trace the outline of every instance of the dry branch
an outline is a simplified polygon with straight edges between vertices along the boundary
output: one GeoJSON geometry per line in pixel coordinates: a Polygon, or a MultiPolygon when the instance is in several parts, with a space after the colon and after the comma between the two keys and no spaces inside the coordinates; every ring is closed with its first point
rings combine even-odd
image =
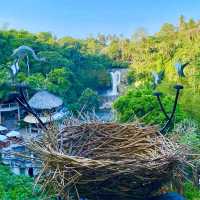
{"type": "Polygon", "coordinates": [[[77,121],[70,121],[62,131],[58,131],[55,127],[51,127],[43,136],[41,140],[37,141],[31,141],[28,146],[38,157],[42,162],[42,170],[36,181],[42,184],[44,192],[50,188],[65,199],[69,199],[69,195],[77,194],[77,190],[80,196],[87,197],[92,200],[99,199],[146,199],[159,189],[162,185],[171,180],[174,175],[181,171],[182,167],[186,162],[186,154],[178,145],[173,143],[159,133],[155,127],[144,127],[134,124],[129,124],[107,123],[93,122],[81,123],[77,121]]]}

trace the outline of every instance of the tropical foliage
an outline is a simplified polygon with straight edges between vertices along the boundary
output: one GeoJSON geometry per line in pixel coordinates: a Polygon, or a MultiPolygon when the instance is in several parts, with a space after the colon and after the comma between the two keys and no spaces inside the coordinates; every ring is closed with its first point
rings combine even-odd
{"type": "MultiPolygon", "coordinates": [[[[184,87],[179,103],[181,109],[188,117],[193,118],[199,121],[200,117],[200,108],[199,104],[200,94],[200,50],[200,22],[192,19],[186,22],[182,15],[179,20],[179,25],[177,26],[167,23],[162,26],[159,32],[153,35],[149,36],[142,30],[138,30],[138,31],[131,40],[120,40],[126,42],[125,48],[122,44],[123,51],[122,49],[123,55],[120,59],[128,61],[130,64],[130,71],[128,77],[128,82],[129,80],[131,90],[139,90],[138,93],[143,92],[147,84],[151,88],[153,81],[152,72],[157,72],[164,71],[164,78],[158,86],[157,85],[156,91],[161,91],[166,95],[171,97],[174,96],[174,91],[173,86],[176,84],[182,84],[184,87]],[[183,64],[188,63],[184,70],[187,77],[179,77],[175,67],[176,62],[178,62],[183,64]]],[[[124,96],[119,98],[114,107],[118,110],[120,118],[123,122],[128,119],[128,113],[132,114],[135,110],[135,107],[127,106],[128,102],[130,102],[130,91],[124,96]],[[122,106],[121,102],[126,102],[123,109],[120,107],[122,106]]],[[[146,115],[149,111],[145,107],[157,109],[153,97],[146,98],[141,95],[141,101],[135,99],[133,95],[132,100],[136,102],[140,101],[141,106],[144,107],[144,112],[139,116],[141,117],[146,115]],[[148,106],[151,100],[152,105],[148,106]]],[[[159,112],[157,117],[152,113],[152,117],[155,116],[155,123],[162,121],[162,117],[158,122],[159,112]]],[[[170,108],[169,104],[167,108],[170,108]]]]}
{"type": "Polygon", "coordinates": [[[33,194],[33,187],[34,183],[32,179],[30,177],[24,176],[19,176],[12,174],[10,170],[6,166],[0,165],[0,199],[5,200],[20,200],[25,199],[36,200],[43,199],[43,196],[40,194],[38,188],[33,194]]]}
{"type": "Polygon", "coordinates": [[[8,94],[9,88],[11,81],[10,72],[10,68],[12,61],[11,55],[13,50],[22,45],[27,45],[34,49],[38,56],[47,58],[42,62],[37,62],[30,58],[30,76],[27,76],[27,70],[24,61],[20,61],[20,71],[17,76],[17,81],[28,83],[31,89],[30,92],[32,93],[39,89],[46,89],[62,97],[67,104],[77,103],[82,93],[87,87],[95,91],[99,91],[110,87],[110,78],[108,68],[115,67],[122,67],[127,66],[121,61],[115,60],[114,52],[110,53],[106,53],[107,42],[103,35],[96,38],[91,37],[84,40],[76,39],[69,37],[65,37],[58,39],[50,33],[41,32],[43,33],[32,34],[26,31],[6,30],[0,30],[0,76],[0,86],[1,84],[0,98],[4,102],[8,94]]]}
{"type": "MultiPolygon", "coordinates": [[[[123,122],[132,121],[136,119],[138,119],[143,122],[145,122],[148,124],[162,124],[166,121],[165,117],[161,111],[156,98],[151,94],[153,94],[153,90],[149,87],[145,86],[142,86],[138,88],[132,88],[127,91],[126,95],[120,97],[114,104],[114,108],[117,110],[118,114],[119,120],[123,122]]],[[[162,102],[166,110],[166,111],[170,113],[174,102],[173,98],[170,96],[166,95],[162,97],[162,102]]],[[[182,120],[186,117],[186,113],[178,106],[177,109],[176,118],[176,122],[178,122],[182,120]]]]}
{"type": "MultiPolygon", "coordinates": [[[[200,53],[200,21],[195,21],[192,19],[186,21],[182,15],[179,20],[178,27],[166,22],[161,28],[159,32],[153,35],[148,35],[145,30],[141,28],[136,31],[131,38],[126,38],[122,36],[100,34],[96,37],[91,37],[84,39],[77,39],[70,37],[64,37],[59,39],[50,33],[45,32],[33,34],[26,31],[6,30],[0,30],[0,97],[3,102],[6,98],[10,87],[11,80],[9,68],[12,60],[10,56],[13,50],[21,45],[26,45],[32,47],[40,57],[47,58],[44,62],[36,62],[30,59],[30,76],[27,76],[27,70],[22,60],[20,64],[21,69],[17,76],[17,81],[26,83],[31,86],[30,93],[32,93],[39,89],[46,89],[62,97],[71,110],[76,111],[81,109],[87,112],[98,110],[99,104],[98,92],[110,87],[110,78],[108,72],[108,68],[121,67],[129,67],[128,78],[128,90],[113,104],[114,108],[117,112],[119,120],[123,122],[131,121],[138,119],[146,123],[161,125],[165,120],[164,116],[160,111],[157,100],[152,94],[155,90],[163,92],[162,101],[166,110],[170,113],[172,109],[175,93],[173,87],[176,84],[181,84],[185,87],[181,94],[180,99],[176,114],[174,132],[178,134],[178,138],[180,143],[191,147],[194,151],[199,152],[200,148],[200,141],[198,125],[200,122],[200,53]],[[159,72],[164,70],[164,77],[160,84],[155,88],[152,87],[153,80],[152,76],[152,72],[159,72]],[[188,64],[185,69],[186,77],[179,77],[175,67],[175,63],[188,64]],[[193,124],[193,120],[197,121],[197,126],[193,124]],[[189,121],[183,120],[189,117],[189,121]]],[[[38,199],[39,197],[32,195],[31,189],[32,185],[32,181],[30,178],[13,176],[6,167],[0,167],[0,199],[38,199]]],[[[190,184],[186,182],[185,187],[185,195],[189,200],[200,198],[199,191],[190,184]]]]}
{"type": "Polygon", "coordinates": [[[184,186],[184,196],[185,196],[187,200],[199,200],[200,198],[200,192],[198,188],[193,186],[192,183],[188,182],[186,182],[184,186]]]}

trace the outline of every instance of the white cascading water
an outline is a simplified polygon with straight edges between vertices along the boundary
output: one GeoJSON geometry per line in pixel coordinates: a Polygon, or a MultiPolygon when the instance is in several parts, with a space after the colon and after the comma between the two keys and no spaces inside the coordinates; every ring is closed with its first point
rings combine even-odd
{"type": "Polygon", "coordinates": [[[114,100],[116,99],[119,94],[118,88],[120,84],[121,80],[121,71],[119,70],[115,70],[117,71],[112,71],[110,72],[111,78],[111,84],[112,88],[105,93],[107,94],[105,94],[103,99],[104,99],[102,103],[102,107],[101,105],[100,109],[110,109],[114,100]]]}
{"type": "Polygon", "coordinates": [[[123,74],[122,75],[123,71],[122,69],[114,69],[110,72],[111,78],[111,89],[107,91],[103,96],[102,94],[102,103],[100,107],[100,112],[98,114],[99,118],[104,121],[112,121],[114,118],[114,113],[112,109],[112,104],[115,99],[116,99],[119,94],[119,87],[121,83],[121,81],[123,74]]]}
{"type": "Polygon", "coordinates": [[[108,92],[108,96],[117,96],[119,94],[118,89],[119,84],[120,86],[121,78],[121,72],[117,70],[115,71],[110,72],[111,76],[112,84],[112,90],[108,92]]]}

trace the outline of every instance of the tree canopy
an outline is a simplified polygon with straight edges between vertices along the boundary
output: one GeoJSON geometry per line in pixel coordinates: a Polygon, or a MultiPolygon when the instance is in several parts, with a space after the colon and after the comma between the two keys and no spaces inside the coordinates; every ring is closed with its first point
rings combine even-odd
{"type": "MultiPolygon", "coordinates": [[[[175,26],[166,22],[158,32],[153,35],[144,35],[144,32],[142,31],[140,39],[134,39],[127,41],[127,46],[122,50],[123,52],[129,60],[130,65],[129,66],[130,71],[128,77],[130,88],[134,88],[140,91],[143,88],[147,85],[151,86],[153,82],[152,72],[154,71],[158,73],[163,70],[164,72],[164,78],[155,90],[160,91],[169,96],[174,96],[173,86],[176,84],[182,84],[184,87],[179,104],[182,111],[186,113],[188,117],[194,118],[199,120],[200,116],[199,112],[200,108],[199,104],[200,94],[200,53],[200,22],[192,19],[186,21],[182,15],[179,20],[179,25],[175,26]],[[183,64],[188,63],[184,70],[186,77],[180,77],[177,72],[175,66],[177,62],[183,64]]],[[[124,96],[122,97],[115,103],[115,109],[120,110],[121,101],[129,102],[130,96],[130,91],[124,96]]],[[[134,111],[134,108],[124,106],[124,109],[128,112],[134,111]]],[[[121,119],[128,118],[119,111],[120,116],[123,115],[121,119]]],[[[147,102],[144,106],[148,104],[147,100],[143,100],[147,102]]],[[[134,95],[131,100],[134,101],[134,95]]]]}
{"type": "Polygon", "coordinates": [[[179,83],[184,85],[184,91],[180,99],[181,108],[190,116],[200,119],[198,111],[200,108],[198,101],[200,96],[200,73],[199,69],[200,65],[200,22],[192,19],[186,21],[184,16],[180,16],[178,26],[168,23],[163,24],[159,32],[149,36],[144,28],[139,28],[130,39],[123,36],[98,34],[97,37],[89,37],[85,39],[77,39],[67,36],[58,39],[50,33],[46,32],[33,34],[23,30],[19,31],[13,30],[0,30],[0,69],[0,79],[1,87],[0,98],[4,99],[8,92],[7,84],[11,81],[9,75],[9,67],[12,61],[10,56],[13,50],[21,45],[26,45],[32,47],[39,56],[47,58],[45,62],[37,62],[31,59],[30,62],[30,77],[27,76],[27,71],[23,62],[20,63],[21,68],[16,80],[30,84],[33,89],[32,92],[36,89],[46,89],[62,97],[67,105],[79,102],[79,99],[85,89],[89,88],[95,92],[107,89],[111,86],[108,69],[115,67],[129,67],[128,80],[130,89],[140,87],[147,84],[152,85],[152,71],[159,72],[163,70],[165,75],[163,80],[156,90],[161,91],[170,96],[174,95],[172,88],[173,85],[179,83]],[[175,65],[178,62],[183,64],[188,63],[184,70],[187,77],[179,77],[176,70],[175,65]]]}
{"type": "Polygon", "coordinates": [[[30,92],[32,93],[36,90],[45,89],[62,97],[67,105],[79,102],[81,95],[86,88],[89,88],[94,91],[104,90],[110,87],[110,78],[108,68],[124,65],[118,60],[113,57],[114,52],[108,53],[104,50],[108,48],[108,41],[104,35],[100,35],[96,38],[90,37],[84,40],[77,39],[70,37],[65,37],[58,39],[50,33],[44,32],[33,34],[23,30],[19,31],[15,30],[0,30],[0,49],[1,47],[0,56],[0,80],[1,88],[0,95],[1,101],[5,101],[6,97],[9,92],[9,85],[12,80],[10,74],[10,68],[12,61],[11,55],[13,50],[22,45],[30,46],[35,51],[38,56],[46,58],[44,62],[37,62],[30,57],[30,76],[27,76],[26,62],[20,60],[20,69],[16,79],[19,82],[23,82],[28,83],[31,89],[30,92]]]}

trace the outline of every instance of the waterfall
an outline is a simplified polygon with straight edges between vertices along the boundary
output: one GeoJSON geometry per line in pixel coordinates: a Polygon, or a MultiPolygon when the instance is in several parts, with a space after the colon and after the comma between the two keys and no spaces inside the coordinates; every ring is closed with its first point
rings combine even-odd
{"type": "Polygon", "coordinates": [[[110,91],[108,91],[107,95],[110,96],[117,96],[119,94],[118,89],[119,84],[120,86],[121,78],[121,74],[120,70],[115,70],[117,71],[112,71],[110,72],[111,76],[112,90],[110,91]]]}
{"type": "Polygon", "coordinates": [[[110,70],[111,80],[111,89],[110,89],[103,95],[101,96],[103,97],[102,100],[102,105],[100,107],[101,110],[108,109],[108,110],[111,109],[113,101],[116,99],[119,94],[119,87],[121,82],[121,78],[122,74],[121,76],[122,70],[120,69],[115,69],[111,71],[110,70]]]}
{"type": "Polygon", "coordinates": [[[115,116],[115,112],[112,108],[112,105],[113,103],[120,94],[119,87],[120,89],[120,85],[124,83],[125,78],[127,70],[128,69],[111,69],[109,73],[110,73],[111,79],[111,89],[108,90],[101,94],[101,106],[98,108],[100,109],[98,113],[97,114],[99,118],[100,119],[104,121],[110,121],[114,120],[115,116]]]}

